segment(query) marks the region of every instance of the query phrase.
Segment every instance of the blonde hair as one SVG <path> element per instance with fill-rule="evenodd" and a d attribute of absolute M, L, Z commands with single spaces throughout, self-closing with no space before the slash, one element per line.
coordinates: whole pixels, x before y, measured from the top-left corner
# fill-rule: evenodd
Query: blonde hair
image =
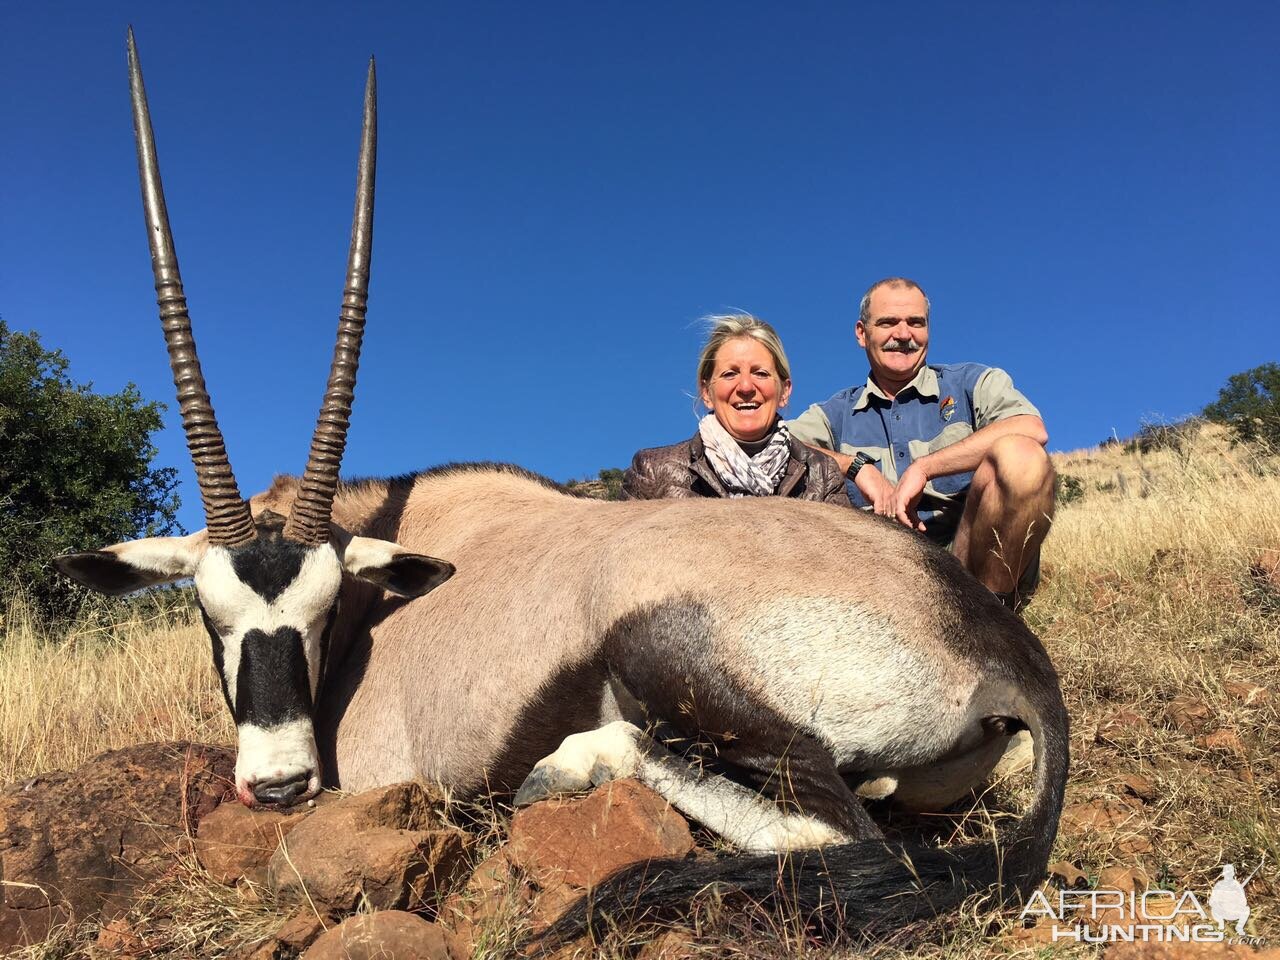
<path fill-rule="evenodd" d="M 773 359 L 780 381 L 785 383 L 791 380 L 789 362 L 778 334 L 770 324 L 750 314 L 738 313 L 712 316 L 704 318 L 711 331 L 699 357 L 696 380 L 699 391 L 710 381 L 714 370 L 716 354 L 725 343 L 740 338 L 748 338 L 758 341 L 768 350 Z"/>

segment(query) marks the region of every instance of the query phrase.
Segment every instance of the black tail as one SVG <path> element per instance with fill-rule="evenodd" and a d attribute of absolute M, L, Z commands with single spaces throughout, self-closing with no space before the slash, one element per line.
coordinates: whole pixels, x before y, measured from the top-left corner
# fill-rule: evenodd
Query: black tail
<path fill-rule="evenodd" d="M 967 895 L 989 892 L 1003 903 L 1027 896 L 1041 881 L 1055 837 L 1062 806 L 1069 759 L 1067 715 L 1055 682 L 1025 702 L 1018 714 L 1033 735 L 1035 761 L 1034 800 L 1023 816 L 996 840 L 943 849 L 873 840 L 782 855 L 735 855 L 709 862 L 655 861 L 616 873 L 588 897 L 574 905 L 545 933 L 543 943 L 568 941 L 604 924 L 605 919 L 640 921 L 668 917 L 687 910 L 694 898 L 710 886 L 738 892 L 759 903 L 784 905 L 806 917 L 828 909 L 846 930 L 868 933 L 888 932 L 912 921 L 932 917 L 957 906 Z"/>

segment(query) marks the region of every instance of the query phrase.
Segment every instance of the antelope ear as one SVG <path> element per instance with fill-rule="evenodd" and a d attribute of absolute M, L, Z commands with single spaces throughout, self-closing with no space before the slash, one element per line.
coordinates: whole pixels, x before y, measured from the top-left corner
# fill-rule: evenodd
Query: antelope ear
<path fill-rule="evenodd" d="M 437 558 L 411 552 L 392 542 L 371 538 L 353 536 L 347 543 L 342 555 L 344 568 L 355 577 L 377 584 L 392 593 L 410 598 L 424 595 L 449 579 L 456 572 L 453 565 Z"/>
<path fill-rule="evenodd" d="M 173 582 L 193 575 L 207 548 L 207 536 L 203 531 L 185 537 L 158 537 L 126 542 L 95 551 L 68 554 L 54 558 L 53 563 L 63 575 L 99 592 L 114 596 L 121 596 L 151 586 Z"/>

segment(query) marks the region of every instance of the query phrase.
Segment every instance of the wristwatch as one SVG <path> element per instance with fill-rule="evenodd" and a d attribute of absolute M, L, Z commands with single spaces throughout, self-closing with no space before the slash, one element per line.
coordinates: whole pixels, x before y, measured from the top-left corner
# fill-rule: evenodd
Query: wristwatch
<path fill-rule="evenodd" d="M 851 482 L 855 481 L 858 474 L 863 467 L 869 464 L 875 464 L 879 462 L 864 452 L 859 452 L 854 458 L 849 467 L 845 473 L 846 478 Z"/>

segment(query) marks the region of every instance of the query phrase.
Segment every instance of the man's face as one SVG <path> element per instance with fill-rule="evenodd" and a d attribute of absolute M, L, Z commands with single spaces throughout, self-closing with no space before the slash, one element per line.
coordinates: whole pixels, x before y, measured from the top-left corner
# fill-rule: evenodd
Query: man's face
<path fill-rule="evenodd" d="M 909 381 L 924 364 L 929 333 L 926 301 L 922 290 L 899 286 L 886 286 L 878 287 L 871 295 L 869 317 L 865 323 L 859 318 L 855 330 L 858 342 L 866 351 L 873 374 L 895 383 Z"/>

